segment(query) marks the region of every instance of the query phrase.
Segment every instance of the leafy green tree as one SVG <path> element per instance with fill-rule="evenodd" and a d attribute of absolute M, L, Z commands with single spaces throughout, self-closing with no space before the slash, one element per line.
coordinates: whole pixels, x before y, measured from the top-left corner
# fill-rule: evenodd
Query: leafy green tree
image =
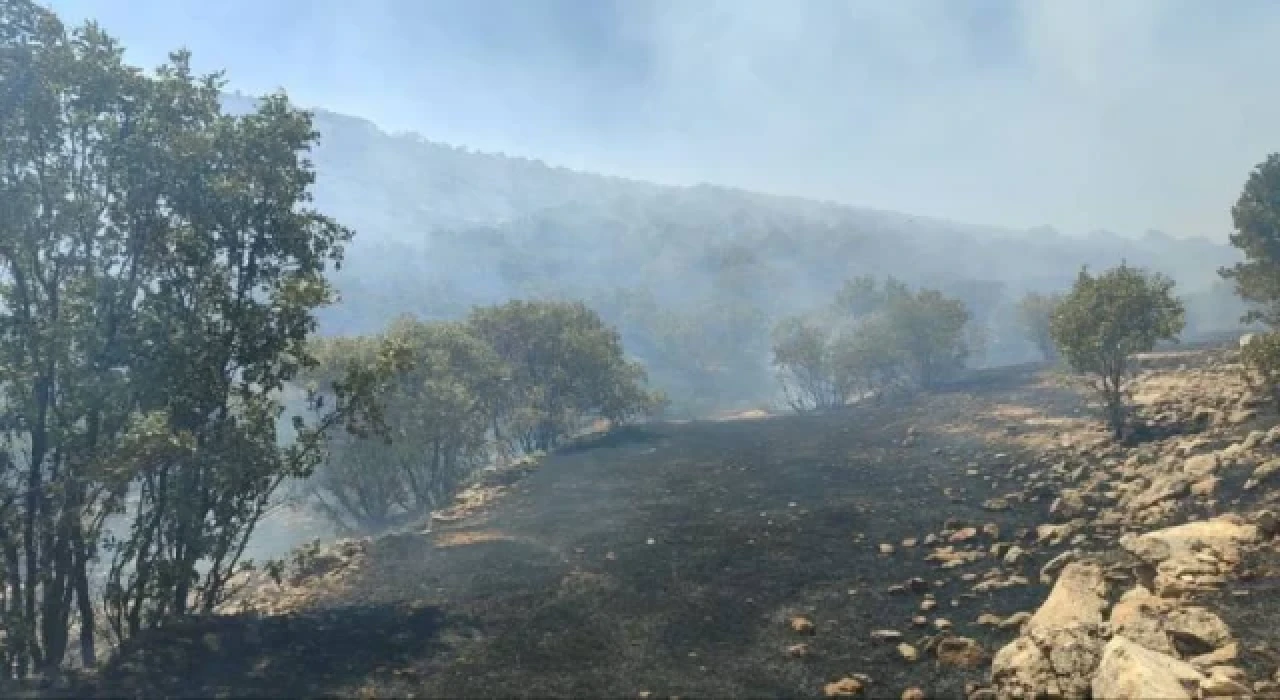
<path fill-rule="evenodd" d="M 1246 260 L 1219 272 L 1225 279 L 1234 281 L 1237 293 L 1247 302 L 1257 306 L 1245 316 L 1248 322 L 1261 320 L 1273 328 L 1280 325 L 1280 153 L 1273 153 L 1253 170 L 1231 212 L 1235 231 L 1229 237 L 1231 244 L 1243 252 Z"/>
<path fill-rule="evenodd" d="M 252 114 L 236 118 L 220 113 L 220 76 L 194 77 L 182 52 L 149 76 L 123 63 L 121 47 L 92 23 L 69 32 L 53 14 L 25 0 L 0 2 L 0 442 L 0 583 L 7 640 L 0 650 L 0 666 L 13 675 L 52 670 L 65 659 L 73 627 L 79 626 L 82 661 L 93 664 L 99 623 L 89 569 L 106 554 L 105 620 L 120 639 L 194 610 L 210 611 L 222 600 L 253 529 L 282 480 L 307 474 L 322 454 L 322 433 L 333 425 L 376 429 L 379 417 L 365 390 L 386 367 L 367 367 L 338 381 L 331 404 L 285 448 L 277 444 L 278 392 L 310 360 L 303 341 L 315 326 L 312 311 L 332 298 L 323 274 L 351 232 L 305 206 L 314 175 L 303 155 L 316 140 L 309 115 L 291 109 L 283 96 L 270 97 Z M 123 537 L 108 533 L 105 523 L 116 516 L 128 523 Z"/>
<path fill-rule="evenodd" d="M 1264 391 L 1275 406 L 1280 406 L 1280 333 L 1272 332 L 1255 334 L 1241 349 L 1241 362 L 1244 367 L 1246 380 L 1255 388 Z"/>
<path fill-rule="evenodd" d="M 887 300 L 884 313 L 895 336 L 899 347 L 919 385 L 927 389 L 936 386 L 938 382 L 962 368 L 969 352 L 966 342 L 965 328 L 971 317 L 962 302 L 947 297 L 935 290 L 924 289 L 913 294 L 906 291 L 892 294 Z"/>
<path fill-rule="evenodd" d="M 595 418 L 602 418 L 616 424 L 652 411 L 660 399 L 645 388 L 646 370 L 625 356 L 619 334 L 582 302 L 516 301 L 497 306 L 474 309 L 467 321 L 470 331 L 492 348 L 509 372 L 510 380 L 492 403 L 491 427 L 500 442 L 528 453 L 551 450 Z"/>
<path fill-rule="evenodd" d="M 1124 400 L 1124 381 L 1128 375 L 1130 358 L 1133 354 L 1152 350 L 1159 341 L 1176 339 L 1183 327 L 1185 314 L 1182 302 L 1173 294 L 1174 282 L 1168 277 L 1122 264 L 1095 277 L 1082 269 L 1073 287 L 1055 308 L 1050 325 L 1051 336 L 1068 365 L 1076 371 L 1092 375 L 1105 407 L 1107 421 L 1119 439 L 1123 437 L 1127 419 L 1127 411 Z"/>
<path fill-rule="evenodd" d="M 835 339 L 829 352 L 835 383 L 843 389 L 844 400 L 866 396 L 881 397 L 885 391 L 903 385 L 906 379 L 906 362 L 896 334 L 889 320 L 883 316 L 865 319 L 853 329 L 842 332 Z"/>
<path fill-rule="evenodd" d="M 493 351 L 458 322 L 426 322 L 401 317 L 380 337 L 323 339 L 315 345 L 320 364 L 309 377 L 327 381 L 343 377 L 348 362 L 366 366 L 386 343 L 398 347 L 402 361 L 401 370 L 381 384 L 375 397 L 385 414 L 386 437 L 350 435 L 335 429 L 329 437 L 328 457 L 313 479 L 318 508 L 334 523 L 351 532 L 376 532 L 404 519 L 423 515 L 452 496 L 465 479 L 491 456 L 489 429 L 492 403 L 507 378 L 505 369 Z"/>
<path fill-rule="evenodd" d="M 1033 343 L 1046 361 L 1055 361 L 1058 356 L 1057 348 L 1051 333 L 1051 320 L 1055 310 L 1062 300 L 1062 294 L 1042 294 L 1035 292 L 1030 292 L 1019 301 L 1016 311 L 1018 324 L 1027 338 Z"/>

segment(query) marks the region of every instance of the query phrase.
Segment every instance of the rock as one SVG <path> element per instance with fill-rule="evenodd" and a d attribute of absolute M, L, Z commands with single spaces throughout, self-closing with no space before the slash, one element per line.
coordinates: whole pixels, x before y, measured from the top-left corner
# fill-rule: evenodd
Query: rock
<path fill-rule="evenodd" d="M 1208 520 L 1191 522 L 1141 535 L 1126 534 L 1118 541 L 1122 547 L 1157 569 L 1152 584 L 1153 590 L 1157 595 L 1168 596 L 1219 587 L 1224 581 L 1224 576 L 1240 562 L 1240 545 L 1259 540 L 1258 526 L 1246 523 L 1237 516 L 1228 515 Z"/>
<path fill-rule="evenodd" d="M 931 598 L 927 598 L 929 599 L 922 600 L 920 604 L 920 610 L 926 612 L 933 610 L 937 607 L 937 601 Z"/>
<path fill-rule="evenodd" d="M 1258 485 L 1265 481 L 1280 470 L 1280 458 L 1276 458 L 1264 462 L 1255 468 L 1251 476 L 1244 486 L 1245 489 L 1253 489 Z"/>
<path fill-rule="evenodd" d="M 809 619 L 802 616 L 795 616 L 790 619 L 789 624 L 792 631 L 801 634 L 812 635 L 816 633 L 816 625 Z"/>
<path fill-rule="evenodd" d="M 944 618 L 938 618 L 934 620 L 934 625 L 938 630 L 943 631 L 949 630 L 952 626 L 952 623 L 948 620 Z"/>
<path fill-rule="evenodd" d="M 1110 624 L 1113 634 L 1122 636 L 1150 650 L 1169 655 L 1176 655 L 1176 650 L 1169 638 L 1164 619 L 1167 612 L 1174 607 L 1172 603 L 1155 596 L 1146 588 L 1139 586 L 1125 593 L 1112 609 L 1110 619 Z"/>
<path fill-rule="evenodd" d="M 1078 624 L 1098 625 L 1103 622 L 1103 611 L 1106 607 L 1107 585 L 1100 565 L 1093 561 L 1077 561 L 1066 566 L 1047 599 L 1027 623 L 1028 631 L 1043 628 L 1063 628 Z"/>
<path fill-rule="evenodd" d="M 900 697 L 900 700 L 926 700 L 926 695 L 923 690 L 917 687 L 911 687 L 904 690 Z"/>
<path fill-rule="evenodd" d="M 904 548 L 913 548 L 917 546 L 918 542 L 917 538 L 906 538 L 902 540 L 901 545 Z"/>
<path fill-rule="evenodd" d="M 889 642 L 901 640 L 902 636 L 902 633 L 895 630 L 883 629 L 872 631 L 870 636 L 874 640 L 882 642 Z"/>
<path fill-rule="evenodd" d="M 1187 659 L 1189 663 L 1201 670 L 1232 663 L 1239 659 L 1239 644 L 1235 640 L 1213 651 Z"/>
<path fill-rule="evenodd" d="M 960 543 L 970 540 L 978 534 L 978 530 L 973 527 L 965 527 L 955 532 L 948 538 L 951 543 Z"/>
<path fill-rule="evenodd" d="M 1010 504 L 1006 498 L 996 497 L 982 501 L 981 507 L 986 510 L 995 512 L 1009 510 Z"/>
<path fill-rule="evenodd" d="M 1218 455 L 1210 453 L 1210 454 L 1197 455 L 1189 458 L 1182 464 L 1182 472 L 1193 479 L 1202 479 L 1212 475 L 1216 472 L 1220 465 L 1220 461 Z"/>
<path fill-rule="evenodd" d="M 1059 525 L 1045 524 L 1036 527 L 1037 541 L 1041 544 L 1047 544 L 1053 546 L 1060 544 L 1068 538 L 1074 533 L 1074 527 L 1069 523 Z"/>
<path fill-rule="evenodd" d="M 1022 627 L 1032 617 L 1032 613 L 1025 611 L 1020 611 L 1010 616 L 999 623 L 998 627 L 1003 630 Z"/>
<path fill-rule="evenodd" d="M 980 666 L 987 658 L 986 652 L 980 644 L 973 639 L 962 637 L 949 637 L 940 641 L 935 648 L 935 654 L 941 664 L 969 668 Z"/>
<path fill-rule="evenodd" d="M 1003 560 L 1006 565 L 1011 566 L 1016 566 L 1024 557 L 1026 552 L 1023 548 L 1016 545 L 1012 545 L 1005 554 Z"/>
<path fill-rule="evenodd" d="M 895 550 L 894 545 L 886 543 L 880 543 L 879 546 L 879 553 L 886 555 L 893 554 Z"/>
<path fill-rule="evenodd" d="M 1220 617 L 1205 608 L 1190 606 L 1176 609 L 1170 612 L 1165 619 L 1165 627 L 1175 645 L 1185 655 L 1199 655 L 1226 646 L 1231 640 L 1230 630 Z"/>
<path fill-rule="evenodd" d="M 901 657 L 908 662 L 914 662 L 918 660 L 919 656 L 919 652 L 911 645 L 906 643 L 902 643 L 898 645 L 897 649 Z"/>
<path fill-rule="evenodd" d="M 1217 477 L 1210 476 L 1193 483 L 1190 488 L 1190 493 L 1195 496 L 1203 498 L 1209 497 L 1213 495 L 1220 481 Z"/>
<path fill-rule="evenodd" d="M 1058 498 L 1054 500 L 1050 507 L 1050 514 L 1055 517 L 1066 520 L 1081 516 L 1087 511 L 1087 506 L 1080 491 L 1076 489 L 1063 489 Z"/>
<path fill-rule="evenodd" d="M 1149 650 L 1121 636 L 1115 636 L 1106 646 L 1091 685 L 1092 697 L 1114 699 L 1139 699 L 1158 698 L 1169 700 L 1184 698 L 1191 700 L 1205 677 L 1189 664 L 1164 654 Z"/>
<path fill-rule="evenodd" d="M 811 652 L 810 647 L 806 644 L 795 644 L 787 647 L 786 652 L 787 655 L 793 658 L 804 658 L 809 656 Z"/>
<path fill-rule="evenodd" d="M 1242 681 L 1238 677 L 1228 672 L 1215 669 L 1208 677 L 1200 682 L 1200 689 L 1205 697 L 1246 697 L 1252 695 L 1251 689 L 1246 679 Z"/>
<path fill-rule="evenodd" d="M 850 677 L 846 677 L 831 683 L 827 683 L 824 687 L 824 695 L 827 697 L 854 697 L 861 693 L 864 687 L 861 681 Z"/>
<path fill-rule="evenodd" d="M 1000 626 L 1003 620 L 1000 616 L 988 613 L 984 613 L 977 618 L 976 624 L 984 626 L 992 626 L 996 627 Z"/>
<path fill-rule="evenodd" d="M 992 681 L 999 695 L 1028 696 L 1043 694 L 1081 697 L 1087 694 L 1091 677 L 1101 653 L 1103 613 L 1106 607 L 1107 585 L 1100 565 L 1093 561 L 1076 561 L 1064 568 L 1049 596 L 1039 610 L 1025 622 L 1021 636 L 998 651 L 992 663 Z"/>
<path fill-rule="evenodd" d="M 1059 554 L 1049 561 L 1041 568 L 1040 575 L 1041 582 L 1046 584 L 1052 581 L 1057 571 L 1080 558 L 1080 552 L 1077 550 L 1069 550 Z"/>

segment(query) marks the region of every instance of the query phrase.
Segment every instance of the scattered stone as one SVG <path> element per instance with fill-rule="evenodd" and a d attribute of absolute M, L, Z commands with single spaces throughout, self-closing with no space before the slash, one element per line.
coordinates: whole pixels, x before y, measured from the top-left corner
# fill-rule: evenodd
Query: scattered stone
<path fill-rule="evenodd" d="M 999 623 L 998 627 L 1003 630 L 1018 628 L 1022 626 L 1031 619 L 1032 613 L 1025 611 L 1021 611 L 1013 614 Z"/>
<path fill-rule="evenodd" d="M 902 643 L 898 645 L 897 649 L 901 657 L 906 661 L 912 663 L 918 660 L 919 656 L 919 653 L 916 648 L 909 644 L 905 643 Z"/>
<path fill-rule="evenodd" d="M 789 646 L 786 651 L 787 655 L 793 658 L 805 658 L 810 656 L 811 651 L 809 645 L 801 643 Z"/>
<path fill-rule="evenodd" d="M 926 695 L 924 691 L 917 687 L 911 687 L 904 690 L 900 697 L 900 700 L 926 700 Z"/>
<path fill-rule="evenodd" d="M 824 696 L 833 698 L 838 697 L 852 697 L 856 696 L 862 692 L 864 685 L 857 679 L 850 677 L 846 677 L 831 683 L 827 683 L 824 687 Z"/>
<path fill-rule="evenodd" d="M 985 510 L 996 512 L 1010 510 L 1010 504 L 1008 499 L 1000 497 L 995 497 L 982 502 L 981 507 Z"/>
<path fill-rule="evenodd" d="M 893 554 L 895 550 L 894 545 L 886 543 L 880 543 L 879 546 L 879 553 L 886 555 Z"/>
<path fill-rule="evenodd" d="M 882 642 L 890 642 L 902 640 L 902 633 L 895 630 L 883 629 L 871 631 L 871 639 Z"/>
<path fill-rule="evenodd" d="M 795 616 L 790 619 L 789 624 L 792 631 L 801 634 L 812 635 L 816 633 L 816 625 L 808 618 L 801 616 Z"/>
<path fill-rule="evenodd" d="M 988 626 L 999 627 L 1004 620 L 1000 616 L 988 613 L 984 613 L 977 618 L 976 624 L 984 626 Z"/>
<path fill-rule="evenodd" d="M 947 665 L 969 668 L 980 666 L 987 658 L 986 652 L 980 644 L 973 639 L 962 637 L 948 637 L 938 642 L 935 653 L 940 663 Z"/>

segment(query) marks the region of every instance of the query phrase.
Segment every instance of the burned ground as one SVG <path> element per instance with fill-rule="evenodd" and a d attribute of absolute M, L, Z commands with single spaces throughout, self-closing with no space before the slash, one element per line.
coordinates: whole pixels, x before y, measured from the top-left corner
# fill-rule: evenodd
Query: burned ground
<path fill-rule="evenodd" d="M 834 413 L 749 420 L 645 425 L 551 457 L 483 512 L 425 533 L 384 537 L 374 541 L 345 590 L 290 616 L 259 619 L 241 617 L 169 631 L 126 651 L 76 693 L 198 695 L 356 694 L 442 696 L 813 696 L 827 683 L 853 673 L 871 677 L 870 696 L 896 696 L 905 688 L 918 685 L 932 696 L 957 696 L 967 681 L 982 681 L 986 668 L 942 667 L 927 650 L 938 617 L 950 621 L 953 633 L 978 640 L 990 654 L 1017 633 L 975 623 L 984 612 L 1002 617 L 1036 608 L 1048 590 L 1039 582 L 1039 567 L 1058 550 L 1034 547 L 1022 531 L 1043 521 L 1048 501 L 1014 502 L 1007 511 L 984 511 L 982 501 L 1004 493 L 1003 479 L 1022 457 L 994 440 L 1011 421 L 998 407 L 1033 402 L 1044 415 L 1077 411 L 1081 402 L 1026 368 L 989 374 L 949 391 L 890 406 L 868 406 Z M 950 570 L 926 559 L 932 547 L 903 547 L 903 540 L 991 524 L 999 528 L 957 546 L 985 557 Z M 923 652 L 915 664 L 903 660 L 895 642 L 875 641 L 873 630 L 896 630 Z M 1030 554 L 1011 568 L 985 552 L 993 543 L 1018 541 Z M 1026 582 L 983 593 L 972 592 L 976 574 L 1026 576 Z M 813 635 L 797 633 L 787 623 L 798 615 L 816 623 Z M 925 587 L 939 604 L 932 612 L 920 612 Z M 891 590 L 916 577 L 916 590 Z M 914 627 L 912 617 L 925 614 L 928 624 Z"/>

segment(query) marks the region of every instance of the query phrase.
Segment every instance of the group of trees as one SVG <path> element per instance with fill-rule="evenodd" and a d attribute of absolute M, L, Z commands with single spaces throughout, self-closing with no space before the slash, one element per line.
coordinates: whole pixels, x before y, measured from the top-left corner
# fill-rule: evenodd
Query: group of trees
<path fill-rule="evenodd" d="M 426 322 L 402 317 L 380 336 L 320 339 L 314 344 L 319 365 L 303 378 L 327 383 L 381 354 L 402 358 L 399 369 L 376 388 L 372 396 L 385 415 L 386 435 L 354 435 L 335 429 L 329 439 L 329 455 L 313 481 L 317 505 L 334 523 L 350 531 L 378 531 L 398 520 L 422 515 L 451 497 L 463 480 L 478 466 L 499 455 L 507 457 L 551 450 L 598 418 L 617 424 L 661 407 L 662 397 L 645 389 L 645 369 L 625 357 L 619 334 L 582 303 L 513 301 L 503 305 L 475 309 L 466 320 Z"/>
<path fill-rule="evenodd" d="M 183 52 L 150 73 L 125 64 L 121 47 L 93 23 L 68 29 L 55 15 L 29 0 L 0 2 L 0 628 L 0 677 L 54 671 L 77 640 L 83 664 L 95 664 L 100 640 L 122 641 L 188 613 L 214 611 L 229 595 L 250 538 L 283 483 L 308 479 L 323 465 L 319 486 L 330 507 L 370 519 L 431 507 L 497 446 L 509 452 L 552 449 L 593 416 L 620 422 L 659 403 L 644 387 L 644 371 L 623 356 L 619 335 L 582 304 L 518 302 L 476 310 L 464 322 L 399 321 L 378 337 L 314 341 L 316 311 L 335 298 L 328 280 L 354 232 L 309 206 L 315 173 L 308 156 L 317 139 L 309 113 L 294 109 L 282 93 L 260 99 L 253 110 L 234 115 L 223 112 L 221 75 L 195 76 Z M 305 408 L 285 421 L 285 399 L 306 383 Z"/>
<path fill-rule="evenodd" d="M 932 289 L 911 290 L 905 283 L 890 277 L 881 282 L 865 275 L 846 282 L 829 308 L 815 314 L 784 318 L 774 329 L 773 359 L 786 398 L 795 410 L 827 409 L 911 383 L 928 389 L 962 366 L 969 352 L 970 337 L 965 331 L 971 315 L 963 303 Z"/>

